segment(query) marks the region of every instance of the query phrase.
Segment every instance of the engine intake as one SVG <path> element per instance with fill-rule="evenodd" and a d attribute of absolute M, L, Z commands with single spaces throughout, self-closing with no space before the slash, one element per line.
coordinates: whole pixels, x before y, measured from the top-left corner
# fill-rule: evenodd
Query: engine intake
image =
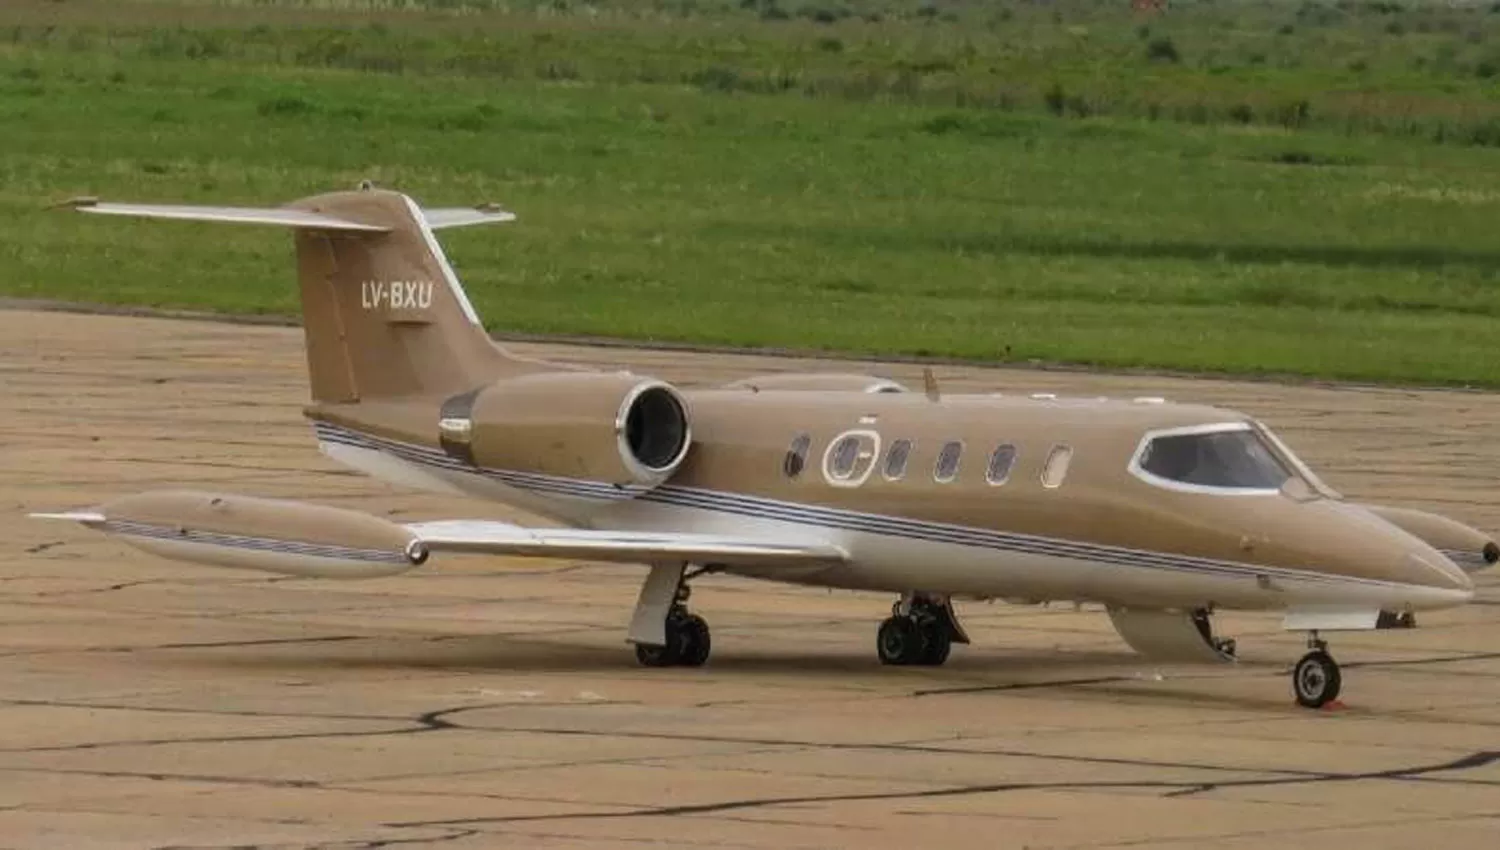
<path fill-rule="evenodd" d="M 450 456 L 476 466 L 509 471 L 530 472 L 616 484 L 655 486 L 670 477 L 684 460 L 691 443 L 690 422 L 687 406 L 680 394 L 667 383 L 622 373 L 578 373 L 540 373 L 504 380 L 449 399 L 442 408 L 439 430 L 442 447 Z"/>

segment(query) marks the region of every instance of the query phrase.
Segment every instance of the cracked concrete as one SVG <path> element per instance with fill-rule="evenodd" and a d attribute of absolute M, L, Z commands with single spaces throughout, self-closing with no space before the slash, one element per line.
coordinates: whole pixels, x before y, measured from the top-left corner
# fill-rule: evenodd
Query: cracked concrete
<path fill-rule="evenodd" d="M 300 333 L 288 328 L 0 310 L 0 680 L 0 845 L 21 847 L 276 848 L 703 846 L 708 847 L 1404 847 L 1438 840 L 1446 847 L 1493 847 L 1500 834 L 1500 573 L 1482 576 L 1479 606 L 1423 618 L 1418 630 L 1335 636 L 1332 647 L 1346 666 L 1346 710 L 1311 714 L 1292 707 L 1284 673 L 1303 647 L 1268 615 L 1226 615 L 1220 632 L 1239 638 L 1243 661 L 1232 668 L 1159 667 L 1127 653 L 1100 612 L 969 604 L 960 610 L 975 641 L 941 670 L 883 669 L 873 660 L 873 630 L 888 600 L 709 576 L 695 585 L 694 604 L 715 626 L 715 658 L 705 670 L 639 670 L 622 638 L 641 573 L 633 568 L 471 558 L 436 560 L 417 574 L 361 583 L 283 579 L 159 561 L 84 531 L 23 519 L 24 511 L 74 507 L 139 489 L 183 484 L 326 502 L 406 518 L 513 516 L 504 509 L 416 494 L 348 474 L 321 457 L 298 411 L 305 395 Z M 1434 508 L 1489 530 L 1500 530 L 1500 395 L 978 369 L 938 367 L 945 387 L 1164 396 L 1229 404 L 1263 416 L 1350 496 Z M 577 362 L 630 366 L 677 381 L 720 381 L 815 363 L 779 359 L 526 344 L 515 347 Z M 920 367 L 904 364 L 881 371 L 920 386 Z"/>

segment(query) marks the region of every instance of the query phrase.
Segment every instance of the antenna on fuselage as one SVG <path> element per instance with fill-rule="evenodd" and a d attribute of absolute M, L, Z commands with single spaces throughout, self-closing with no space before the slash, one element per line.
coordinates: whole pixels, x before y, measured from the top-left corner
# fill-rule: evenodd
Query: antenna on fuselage
<path fill-rule="evenodd" d="M 940 392 L 937 381 L 931 367 L 924 367 L 923 374 L 924 387 L 926 396 L 929 401 L 935 402 L 940 400 Z"/>

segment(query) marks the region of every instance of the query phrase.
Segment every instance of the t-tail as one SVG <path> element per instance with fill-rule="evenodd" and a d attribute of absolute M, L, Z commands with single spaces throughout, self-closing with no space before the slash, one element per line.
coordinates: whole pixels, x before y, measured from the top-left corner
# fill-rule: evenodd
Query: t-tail
<path fill-rule="evenodd" d="M 514 221 L 515 215 L 492 205 L 469 208 L 422 209 L 406 194 L 366 186 L 358 190 L 317 195 L 276 208 L 261 208 L 108 203 L 90 198 L 71 200 L 67 205 L 88 213 L 167 219 L 284 226 L 293 229 L 312 399 L 321 405 L 416 397 L 448 397 L 505 377 L 565 368 L 516 358 L 493 343 L 433 233 L 441 228 Z"/>

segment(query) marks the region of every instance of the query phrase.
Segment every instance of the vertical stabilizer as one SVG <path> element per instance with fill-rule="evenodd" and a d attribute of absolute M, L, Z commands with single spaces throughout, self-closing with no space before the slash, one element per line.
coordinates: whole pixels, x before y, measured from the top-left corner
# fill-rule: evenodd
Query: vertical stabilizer
<path fill-rule="evenodd" d="M 90 198 L 74 200 L 68 205 L 89 213 L 155 218 L 285 226 L 294 229 L 301 301 L 312 397 L 316 403 L 342 403 L 406 397 L 447 397 L 507 376 L 565 368 L 513 357 L 493 344 L 434 235 L 435 228 L 511 221 L 515 216 L 492 207 L 424 210 L 403 193 L 366 187 L 357 190 L 309 197 L 278 208 L 251 208 L 106 203 Z"/>
<path fill-rule="evenodd" d="M 296 202 L 292 208 L 381 228 L 381 232 L 297 228 L 296 249 L 313 400 L 332 403 L 418 395 L 448 395 L 466 391 L 509 371 L 505 355 L 489 340 L 473 307 L 417 205 L 405 195 L 380 189 L 324 195 Z"/>

